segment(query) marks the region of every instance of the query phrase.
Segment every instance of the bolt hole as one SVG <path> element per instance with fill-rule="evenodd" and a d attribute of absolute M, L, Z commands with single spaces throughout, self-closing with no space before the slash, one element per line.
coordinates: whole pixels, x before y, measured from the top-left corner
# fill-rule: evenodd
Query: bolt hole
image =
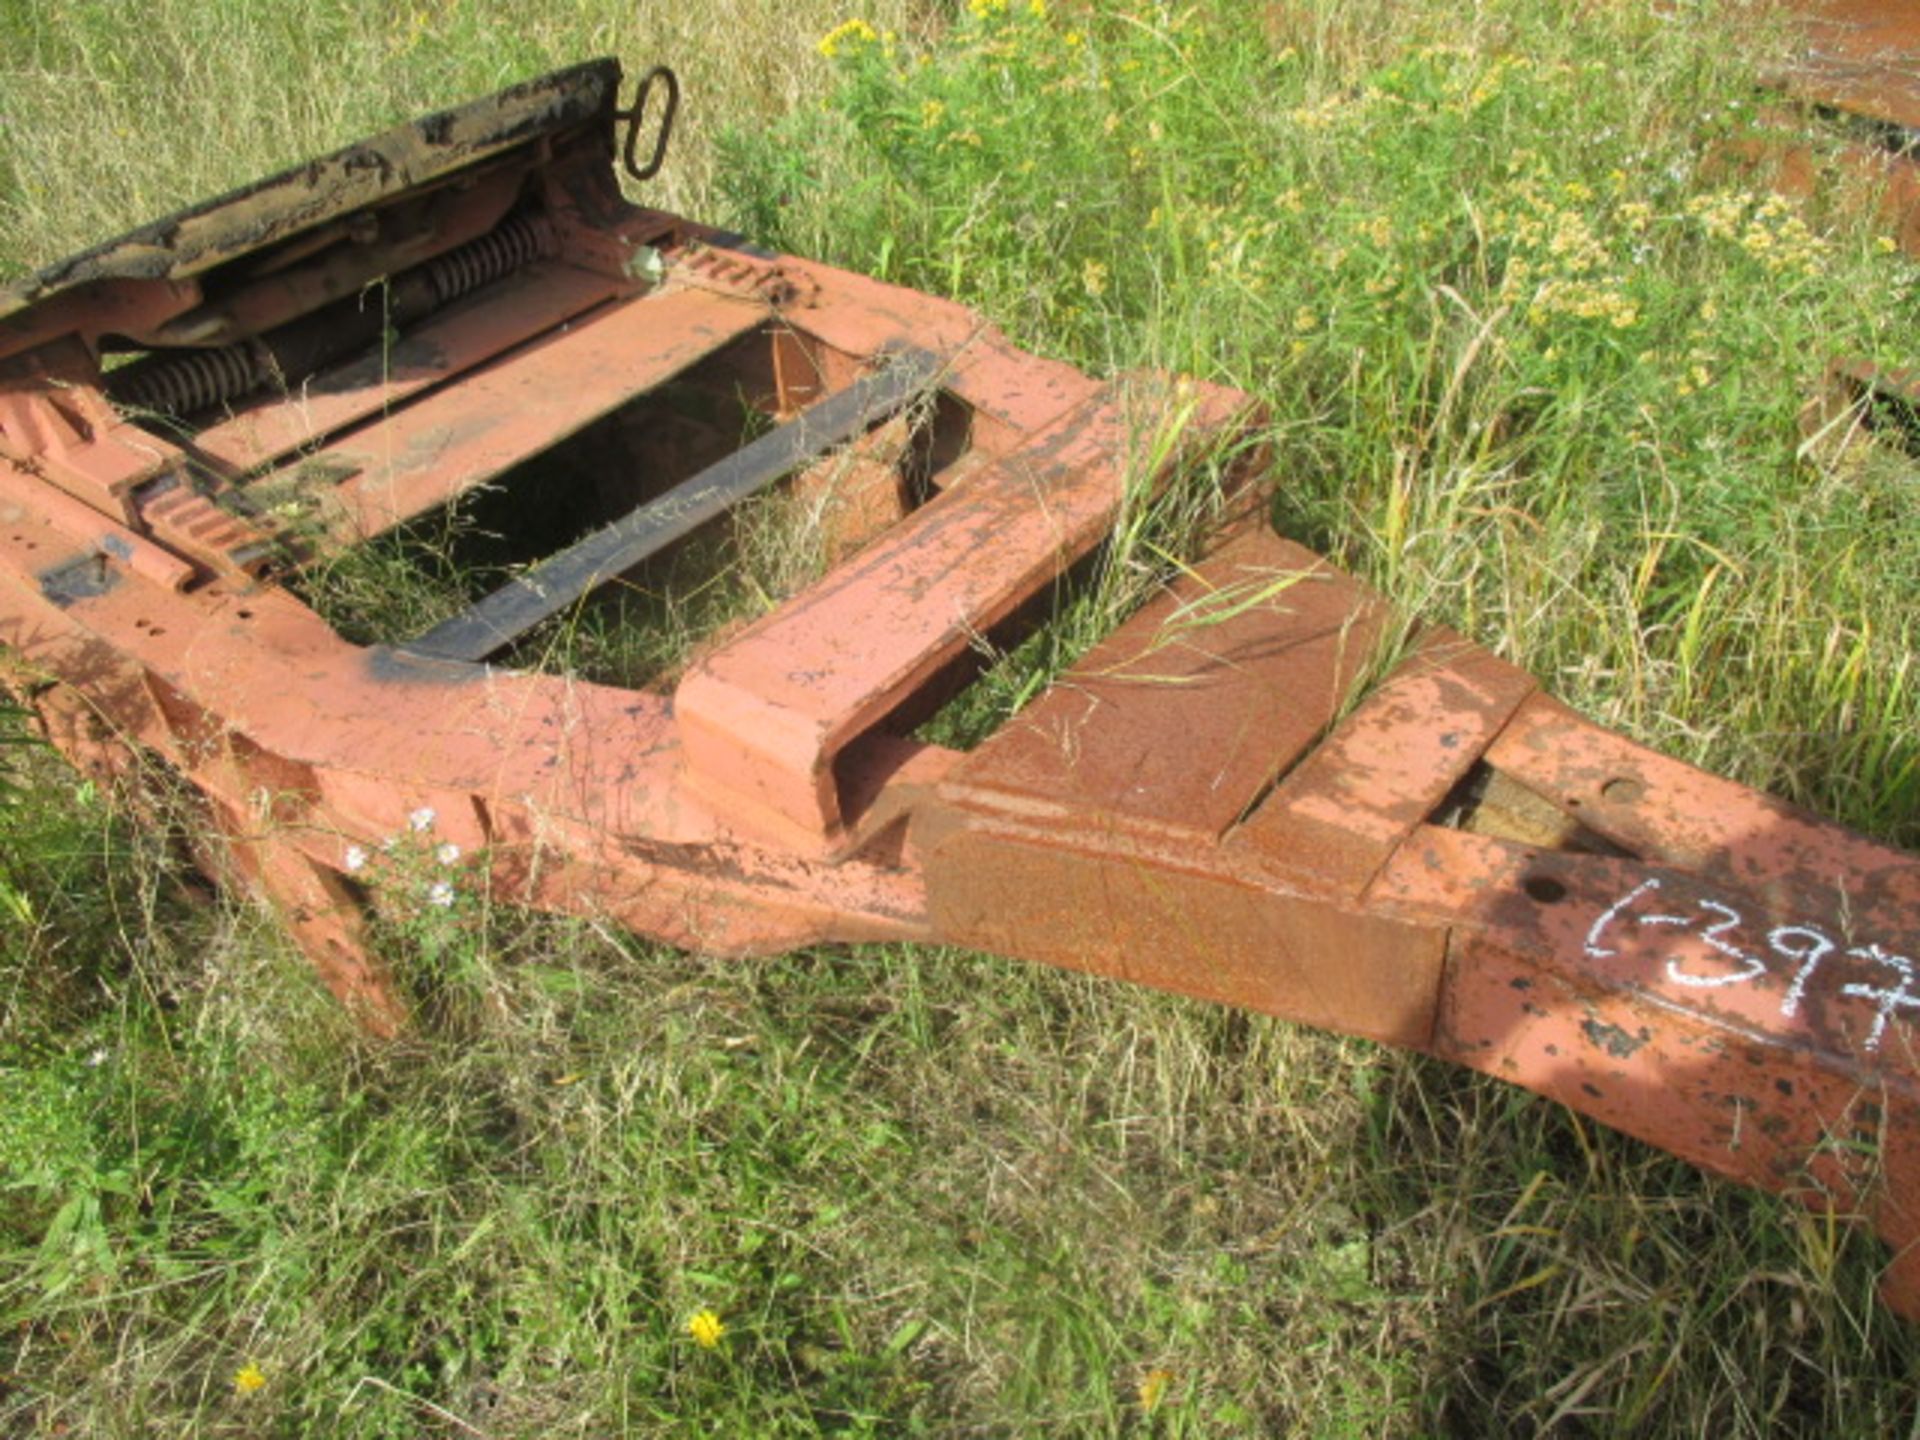
<path fill-rule="evenodd" d="M 1537 875 L 1526 878 L 1523 884 L 1524 891 L 1532 899 L 1541 904 L 1551 904 L 1564 900 L 1568 893 L 1567 887 L 1560 881 L 1550 876 Z"/>
<path fill-rule="evenodd" d="M 1617 777 L 1606 782 L 1600 789 L 1600 794 L 1603 799 L 1615 803 L 1631 803 L 1639 800 L 1644 794 L 1644 786 L 1639 780 L 1629 777 Z"/>
<path fill-rule="evenodd" d="M 253 612 L 249 609 L 242 608 L 236 612 L 238 620 L 250 620 L 253 616 Z"/>

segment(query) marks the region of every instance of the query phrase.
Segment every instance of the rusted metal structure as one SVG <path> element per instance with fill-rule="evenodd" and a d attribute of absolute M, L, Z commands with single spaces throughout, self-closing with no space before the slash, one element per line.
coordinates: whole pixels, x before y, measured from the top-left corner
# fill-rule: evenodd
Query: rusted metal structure
<path fill-rule="evenodd" d="M 1828 165 L 1850 185 L 1867 193 L 1892 237 L 1906 253 L 1920 257 L 1920 163 L 1914 151 L 1920 140 L 1920 7 L 1903 0 L 1781 0 L 1790 20 L 1788 50 L 1764 77 L 1776 90 L 1835 119 L 1846 141 L 1826 156 Z M 1774 190 L 1800 199 L 1819 189 L 1823 158 L 1803 140 L 1763 136 L 1729 148 L 1729 157 L 1760 172 Z"/>
<path fill-rule="evenodd" d="M 1775 192 L 1801 202 L 1815 200 L 1825 186 L 1851 192 L 1851 200 L 1871 205 L 1892 241 L 1909 256 L 1920 257 L 1920 7 L 1907 0 L 1779 0 L 1788 21 L 1786 51 L 1763 77 L 1772 88 L 1798 103 L 1799 111 L 1764 113 L 1759 134 L 1721 145 L 1710 158 L 1719 167 L 1746 171 Z M 1838 356 L 1829 365 L 1826 384 L 1803 411 L 1803 427 L 1811 440 L 1843 446 L 1864 431 L 1890 436 L 1910 450 L 1920 446 L 1920 386 L 1911 370 L 1888 371 L 1858 356 Z M 1805 138 L 1806 110 L 1833 121 L 1833 142 L 1819 150 Z"/>
<path fill-rule="evenodd" d="M 1920 70 L 1915 63 L 1920 54 L 1920 10 L 1906 0 L 1788 0 L 1788 8 L 1802 16 L 1802 38 L 1778 79 L 1802 99 L 1872 122 L 1908 132 L 1920 130 Z"/>
<path fill-rule="evenodd" d="M 551 909 L 595 912 L 673 943 L 742 956 L 823 941 L 940 941 L 1090 971 L 1413 1047 L 1534 1089 L 1719 1173 L 1866 1216 L 1892 1246 L 1887 1295 L 1920 1316 L 1919 861 L 1619 738 L 1555 703 L 1529 676 L 1456 635 L 1410 623 L 1360 583 L 1266 525 L 1245 397 L 1159 376 L 1102 382 L 1025 353 L 959 306 L 742 243 L 621 198 L 614 171 L 623 120 L 628 164 L 672 92 L 618 110 L 618 68 L 598 61 L 421 122 L 132 234 L 36 275 L 0 300 L 0 637 L 51 738 L 79 764 L 113 771 L 151 753 L 192 782 L 234 869 L 271 901 L 337 995 L 380 1031 L 405 1024 L 406 1002 L 365 945 L 356 859 L 430 809 L 436 838 L 463 848 L 499 894 Z M 821 496 L 839 561 L 809 585 L 645 689 L 534 669 L 525 638 L 763 489 L 787 482 Z M 1205 462 L 1243 488 L 1207 553 L 990 738 L 964 752 L 921 739 L 919 721 L 966 682 L 975 639 L 1018 624 L 1152 492 Z M 592 440 L 592 514 L 466 612 L 393 645 L 349 644 L 300 597 L 302 568 L 488 487 L 533 518 L 559 508 L 542 456 Z"/>

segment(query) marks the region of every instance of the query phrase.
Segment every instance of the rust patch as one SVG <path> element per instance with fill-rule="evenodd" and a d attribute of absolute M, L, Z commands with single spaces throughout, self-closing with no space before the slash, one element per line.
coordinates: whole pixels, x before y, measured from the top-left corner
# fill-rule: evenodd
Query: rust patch
<path fill-rule="evenodd" d="M 1589 1043 L 1618 1059 L 1630 1058 L 1652 1038 L 1643 1028 L 1636 1037 L 1620 1026 L 1589 1019 L 1582 1023 L 1581 1028 Z"/>

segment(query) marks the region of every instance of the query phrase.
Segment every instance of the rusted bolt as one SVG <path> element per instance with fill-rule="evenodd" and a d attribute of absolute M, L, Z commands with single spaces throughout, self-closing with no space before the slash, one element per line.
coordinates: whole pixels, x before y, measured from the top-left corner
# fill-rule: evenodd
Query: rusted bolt
<path fill-rule="evenodd" d="M 1626 804 L 1634 803 L 1642 799 L 1645 793 L 1645 786 L 1640 780 L 1629 777 L 1615 777 L 1601 786 L 1600 793 L 1602 798 L 1613 803 Z"/>

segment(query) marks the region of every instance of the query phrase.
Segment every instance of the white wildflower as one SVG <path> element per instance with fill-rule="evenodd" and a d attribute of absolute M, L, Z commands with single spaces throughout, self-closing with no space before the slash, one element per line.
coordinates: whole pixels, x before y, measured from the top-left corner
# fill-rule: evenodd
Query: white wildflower
<path fill-rule="evenodd" d="M 368 852 L 361 846 L 353 843 L 346 848 L 343 858 L 344 867 L 349 872 L 358 872 L 366 866 L 369 858 Z"/>
<path fill-rule="evenodd" d="M 451 908 L 455 898 L 454 887 L 447 881 L 437 881 L 430 888 L 427 894 L 428 903 L 438 908 Z"/>
<path fill-rule="evenodd" d="M 460 847 L 452 842 L 444 842 L 435 849 L 435 858 L 441 866 L 452 866 L 459 860 L 461 853 Z"/>
<path fill-rule="evenodd" d="M 408 818 L 409 828 L 416 833 L 426 831 L 432 828 L 436 820 L 436 812 L 430 807 L 423 807 L 412 811 Z"/>

